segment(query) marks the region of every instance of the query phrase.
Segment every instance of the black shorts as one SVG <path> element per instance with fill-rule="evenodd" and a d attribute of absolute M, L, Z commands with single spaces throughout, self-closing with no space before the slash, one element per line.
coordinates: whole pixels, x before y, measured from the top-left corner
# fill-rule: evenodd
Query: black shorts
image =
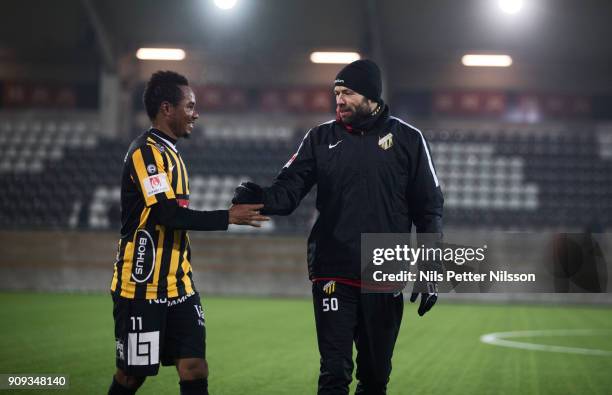
<path fill-rule="evenodd" d="M 116 366 L 130 376 L 153 376 L 158 373 L 160 360 L 164 366 L 174 365 L 176 359 L 185 358 L 200 358 L 205 359 L 205 320 L 198 293 L 181 297 L 153 300 L 137 300 L 124 298 L 113 295 L 113 313 L 115 324 L 116 352 Z"/>

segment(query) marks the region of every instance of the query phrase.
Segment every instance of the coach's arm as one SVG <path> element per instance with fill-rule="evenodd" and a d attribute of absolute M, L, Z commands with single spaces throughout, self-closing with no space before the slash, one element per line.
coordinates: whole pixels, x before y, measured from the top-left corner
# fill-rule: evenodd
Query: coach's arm
<path fill-rule="evenodd" d="M 428 145 L 421 133 L 417 130 L 418 134 L 414 134 L 418 141 L 411 146 L 416 148 L 412 153 L 413 182 L 408 193 L 413 222 L 416 226 L 418 245 L 424 245 L 428 247 L 439 247 L 442 240 L 443 197 Z M 418 311 L 419 317 L 425 314 L 436 304 L 438 297 L 438 289 L 435 281 L 416 282 L 409 300 L 414 303 L 421 295 Z M 443 271 L 442 262 L 419 262 L 419 271 Z"/>
<path fill-rule="evenodd" d="M 429 147 L 424 137 L 418 132 L 415 136 L 417 141 L 411 157 L 413 171 L 412 176 L 412 183 L 407 193 L 413 222 L 415 224 L 417 233 L 438 234 L 440 238 L 442 234 L 443 196 L 430 151 Z"/>
<path fill-rule="evenodd" d="M 296 209 L 303 198 L 309 192 L 316 181 L 316 166 L 311 137 L 311 130 L 305 136 L 297 151 L 285 165 L 270 187 L 262 187 L 252 182 L 242 183 L 236 190 L 232 203 L 263 203 L 262 214 L 271 215 L 289 215 Z"/>

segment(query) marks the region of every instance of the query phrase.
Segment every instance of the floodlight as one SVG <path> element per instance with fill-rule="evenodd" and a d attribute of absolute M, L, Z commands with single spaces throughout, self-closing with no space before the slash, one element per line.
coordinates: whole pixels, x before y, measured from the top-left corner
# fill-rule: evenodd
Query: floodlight
<path fill-rule="evenodd" d="M 314 63 L 340 64 L 347 64 L 360 59 L 361 57 L 359 53 L 355 52 L 313 52 L 310 56 L 310 60 Z"/>
<path fill-rule="evenodd" d="M 136 53 L 136 58 L 143 60 L 172 60 L 176 61 L 184 59 L 186 55 L 184 50 L 180 49 L 172 48 L 140 48 Z"/>
<path fill-rule="evenodd" d="M 512 58 L 508 55 L 496 54 L 498 55 L 488 54 L 467 54 L 462 57 L 462 64 L 466 66 L 483 67 L 509 67 L 512 63 Z"/>
<path fill-rule="evenodd" d="M 499 8 L 500 6 L 501 10 L 509 14 L 515 14 L 519 12 L 522 8 L 523 4 L 523 0 L 498 0 Z"/>
<path fill-rule="evenodd" d="M 232 8 L 236 5 L 237 1 L 238 0 L 214 0 L 215 5 L 219 8 L 223 10 L 228 10 Z"/>

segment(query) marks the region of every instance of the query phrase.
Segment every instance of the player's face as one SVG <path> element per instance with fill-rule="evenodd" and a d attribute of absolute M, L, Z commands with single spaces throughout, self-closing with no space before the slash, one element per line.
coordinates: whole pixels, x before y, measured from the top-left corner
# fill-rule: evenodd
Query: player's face
<path fill-rule="evenodd" d="M 369 102 L 367 98 L 346 87 L 340 86 L 334 86 L 334 92 L 336 99 L 336 109 L 343 123 L 347 124 L 351 124 L 360 119 L 367 117 L 371 113 Z"/>
<path fill-rule="evenodd" d="M 195 109 L 195 96 L 193 90 L 188 86 L 180 86 L 183 93 L 183 98 L 175 107 L 174 115 L 171 124 L 172 132 L 179 138 L 184 137 L 188 138 L 193 130 L 195 121 L 199 118 L 199 115 Z"/>

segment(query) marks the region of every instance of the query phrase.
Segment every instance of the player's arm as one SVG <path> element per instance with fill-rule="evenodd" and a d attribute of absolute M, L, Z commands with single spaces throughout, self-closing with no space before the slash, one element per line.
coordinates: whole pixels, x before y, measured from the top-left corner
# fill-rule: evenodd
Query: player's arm
<path fill-rule="evenodd" d="M 229 223 L 259 226 L 255 221 L 264 221 L 268 219 L 260 215 L 258 211 L 262 206 L 246 205 L 233 206 L 228 210 L 204 211 L 193 210 L 179 206 L 166 169 L 168 166 L 162 154 L 157 148 L 149 145 L 136 149 L 128 160 L 130 160 L 130 170 L 133 181 L 138 184 L 138 188 L 142 195 L 146 206 L 151 208 L 151 216 L 157 220 L 160 224 L 174 229 L 193 230 L 227 230 Z"/>
<path fill-rule="evenodd" d="M 443 197 L 428 144 L 419 132 L 416 148 L 413 152 L 413 181 L 408 193 L 413 219 L 417 232 L 418 246 L 423 245 L 427 247 L 439 247 L 442 240 L 442 229 Z M 417 282 L 409 300 L 414 303 L 421 295 L 418 312 L 421 317 L 434 306 L 438 298 L 437 284 L 433 281 L 424 283 Z M 419 262 L 418 266 L 420 271 L 427 271 L 434 270 L 443 271 L 442 262 Z"/>
<path fill-rule="evenodd" d="M 411 209 L 413 222 L 416 227 L 417 233 L 442 234 L 443 197 L 437 176 L 429 147 L 425 139 L 419 135 L 417 141 L 416 148 L 413 152 L 412 165 L 412 182 L 408 192 L 408 197 Z"/>
<path fill-rule="evenodd" d="M 303 198 L 310 190 L 316 181 L 316 164 L 310 131 L 304 138 L 297 151 L 281 170 L 270 187 L 262 187 L 251 182 L 243 183 L 236 189 L 232 203 L 264 203 L 262 213 L 276 215 L 289 215 L 296 209 Z"/>
<path fill-rule="evenodd" d="M 180 207 L 175 200 L 165 200 L 152 207 L 152 214 L 160 224 L 175 229 L 208 231 L 221 230 L 227 230 L 229 224 L 248 225 L 256 227 L 260 227 L 259 221 L 266 221 L 270 219 L 261 215 L 258 211 L 264 206 L 261 204 L 246 204 L 234 205 L 228 210 L 201 211 Z"/>

